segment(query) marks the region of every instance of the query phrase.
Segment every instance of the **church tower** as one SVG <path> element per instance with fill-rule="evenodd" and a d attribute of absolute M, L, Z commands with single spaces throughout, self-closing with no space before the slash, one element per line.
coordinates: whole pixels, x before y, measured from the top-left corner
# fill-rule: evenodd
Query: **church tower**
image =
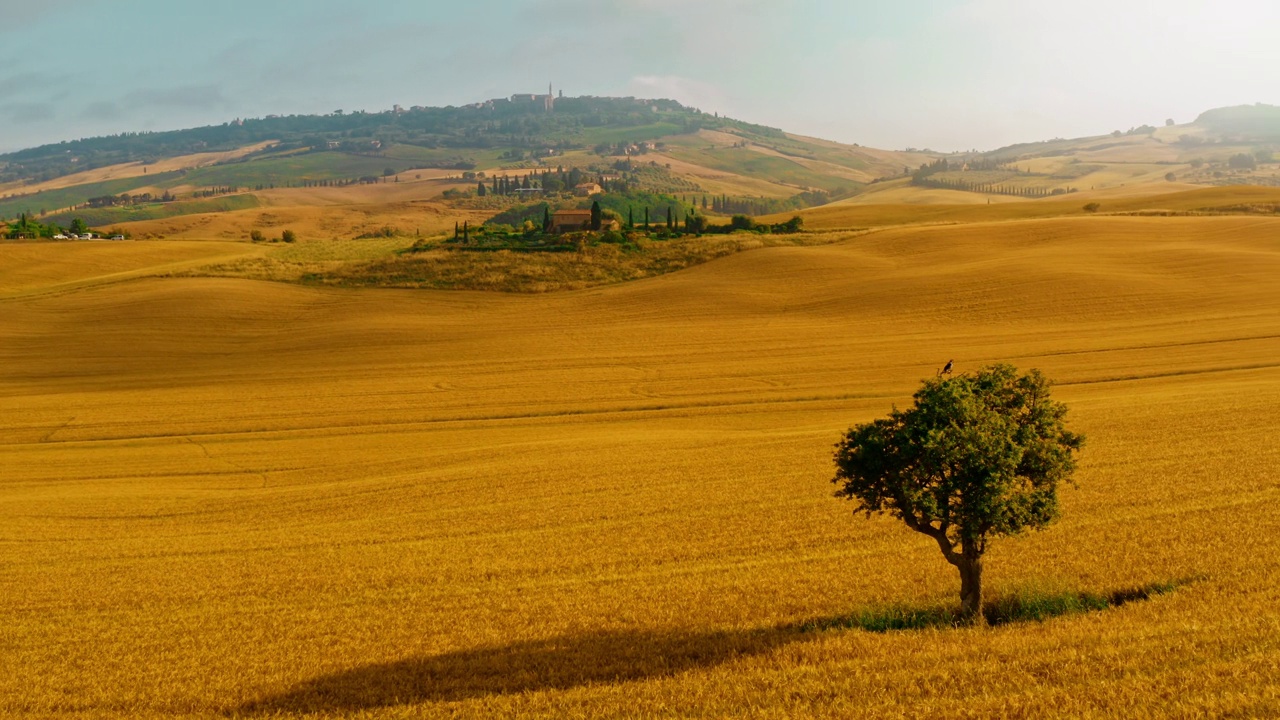
<path fill-rule="evenodd" d="M 545 112 L 550 113 L 554 111 L 554 102 L 555 98 L 553 92 L 553 87 L 552 83 L 549 83 L 548 88 L 548 93 L 544 98 L 544 108 Z"/>

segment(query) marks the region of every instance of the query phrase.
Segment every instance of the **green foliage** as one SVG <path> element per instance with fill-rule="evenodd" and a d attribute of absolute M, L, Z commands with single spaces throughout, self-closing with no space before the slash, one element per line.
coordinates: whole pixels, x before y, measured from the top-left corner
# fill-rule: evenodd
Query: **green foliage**
<path fill-rule="evenodd" d="M 166 183 L 163 187 L 173 187 L 178 185 L 262 188 L 296 186 L 314 186 L 326 183 L 339 185 L 381 182 L 389 161 L 398 173 L 424 164 L 336 151 L 332 152 L 311 152 L 250 158 L 245 161 L 230 162 L 191 170 L 177 180 Z"/>
<path fill-rule="evenodd" d="M 776 234 L 786 234 L 797 233 L 801 231 L 803 227 L 803 218 L 799 216 L 793 216 L 791 219 L 783 223 L 772 226 L 772 231 Z"/>
<path fill-rule="evenodd" d="M 14 217 L 24 212 L 31 214 L 43 208 L 52 212 L 86 204 L 90 198 L 117 195 L 144 187 L 178 181 L 181 175 L 175 172 L 120 179 L 80 185 L 72 187 L 47 190 L 36 193 L 18 194 L 0 199 L 0 217 Z"/>
<path fill-rule="evenodd" d="M 297 238 L 296 234 L 291 230 L 287 229 L 282 232 L 281 240 L 286 243 L 294 243 Z"/>
<path fill-rule="evenodd" d="M 1256 169 L 1257 163 L 1255 156 L 1247 153 L 1239 153 L 1230 157 L 1228 162 L 1229 168 L 1240 170 L 1251 170 Z"/>
<path fill-rule="evenodd" d="M 1086 591 L 1023 589 L 999 596 L 983 608 L 984 619 L 991 626 L 1013 623 L 1044 622 L 1060 616 L 1101 611 L 1171 593 L 1196 578 L 1158 582 L 1101 593 Z M 952 609 L 939 604 L 916 605 L 894 604 L 867 608 L 848 615 L 808 621 L 799 627 L 802 632 L 813 632 L 834 629 L 858 629 L 877 633 L 957 626 L 965 623 L 966 619 Z"/>
<path fill-rule="evenodd" d="M 250 238 L 252 242 L 259 243 L 265 241 L 265 237 L 261 231 L 255 229 L 250 232 Z"/>
<path fill-rule="evenodd" d="M 246 119 L 221 125 L 159 133 L 131 133 L 59 143 L 0 156 L 0 182 L 19 180 L 43 181 L 74 172 L 127 162 L 229 150 L 267 141 L 278 143 L 258 156 L 301 151 L 303 155 L 365 156 L 379 167 L 367 174 L 375 175 L 387 168 L 399 170 L 399 165 L 386 162 L 396 156 L 408 157 L 412 152 L 392 152 L 392 148 L 417 147 L 433 158 L 430 165 L 444 168 L 446 157 L 457 156 L 457 148 L 506 148 L 509 153 L 538 154 L 549 148 L 585 147 L 611 138 L 636 140 L 651 139 L 689 131 L 689 125 L 703 115 L 670 100 L 589 97 L 557 99 L 554 113 L 547 113 L 541 102 L 503 100 L 466 107 L 416 108 L 406 112 L 361 112 Z M 220 180 L 211 184 L 251 185 L 276 180 Z M 464 162 L 453 162 L 449 166 L 465 170 Z"/>
<path fill-rule="evenodd" d="M 612 192 L 595 196 L 592 201 L 598 203 L 602 209 L 611 210 L 620 217 L 641 216 L 643 208 L 648 208 L 654 217 L 665 217 L 670 212 L 676 212 L 682 215 L 689 213 L 690 207 L 677 198 L 666 194 L 652 193 L 640 190 L 633 190 L 622 193 Z"/>
<path fill-rule="evenodd" d="M 484 221 L 483 226 L 506 226 L 517 227 L 521 226 L 527 221 L 535 221 L 540 224 L 549 217 L 551 211 L 549 203 L 540 202 L 529 205 L 517 205 L 503 211 Z"/>
<path fill-rule="evenodd" d="M 1086 212 L 1092 213 L 1096 213 L 1101 207 L 1100 203 L 1096 202 L 1091 202 L 1084 205 L 1082 209 Z"/>
<path fill-rule="evenodd" d="M 718 170 L 751 177 L 763 178 L 779 184 L 801 187 L 817 188 L 829 192 L 847 191 L 852 183 L 846 179 L 820 172 L 790 158 L 763 154 L 748 148 L 685 146 L 674 146 L 667 151 L 674 158 Z"/>
<path fill-rule="evenodd" d="M 393 226 L 388 225 L 377 229 L 360 234 L 356 239 L 369 239 L 392 238 L 401 237 L 407 234 Z"/>
<path fill-rule="evenodd" d="M 1280 139 L 1280 106 L 1260 104 L 1218 108 L 1204 112 L 1197 119 L 1195 124 L 1206 128 L 1219 136 L 1239 136 L 1257 140 Z"/>
<path fill-rule="evenodd" d="M 0 234 L 4 237 L 13 239 L 22 238 L 28 239 L 47 238 L 52 238 L 60 232 L 60 228 L 56 225 L 41 223 L 32 219 L 25 212 L 16 220 L 6 226 L 0 226 L 5 228 Z"/>
<path fill-rule="evenodd" d="M 252 209 L 261 206 L 257 196 L 250 194 L 239 194 L 204 200 L 194 200 L 94 209 L 84 209 L 68 212 L 53 214 L 45 218 L 48 222 L 61 224 L 74 222 L 75 218 L 81 218 L 89 227 L 98 227 L 119 223 L 162 219 L 187 215 Z"/>
<path fill-rule="evenodd" d="M 987 538 L 1047 526 L 1057 515 L 1057 486 L 1074 471 L 1073 453 L 1082 447 L 1083 437 L 1065 429 L 1066 406 L 1049 399 L 1049 383 L 1037 369 L 1020 377 L 1011 365 L 991 365 L 972 374 L 926 380 L 914 396 L 914 406 L 904 411 L 893 410 L 889 417 L 854 427 L 836 448 L 838 496 L 860 502 L 859 511 L 891 513 L 914 527 L 939 531 L 954 547 L 966 541 L 984 544 Z"/>
<path fill-rule="evenodd" d="M 685 218 L 685 232 L 700 235 L 707 231 L 709 223 L 705 215 L 689 213 Z"/>
<path fill-rule="evenodd" d="M 981 612 L 980 562 L 989 539 L 1049 525 L 1058 515 L 1057 488 L 1074 472 L 1074 454 L 1081 448 L 1084 438 L 1065 429 L 1066 406 L 1049 399 L 1049 383 L 1037 369 L 1022 376 L 1010 365 L 993 365 L 971 374 L 926 380 L 914 396 L 913 407 L 850 429 L 835 449 L 837 496 L 857 502 L 859 512 L 891 514 L 938 543 L 946 559 L 960 569 L 966 614 Z"/>

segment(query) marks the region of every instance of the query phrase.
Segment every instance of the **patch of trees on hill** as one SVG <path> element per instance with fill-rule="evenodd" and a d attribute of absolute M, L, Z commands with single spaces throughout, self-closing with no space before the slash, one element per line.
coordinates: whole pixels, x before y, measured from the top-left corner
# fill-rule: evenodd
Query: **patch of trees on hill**
<path fill-rule="evenodd" d="M 89 198 L 86 204 L 90 208 L 101 208 L 127 206 L 143 204 L 173 202 L 177 197 L 166 190 L 161 196 L 154 196 L 150 193 L 132 195 L 125 193 L 118 195 L 109 195 Z"/>
<path fill-rule="evenodd" d="M 1218 108 L 1204 112 L 1196 119 L 1195 124 L 1206 128 L 1215 134 L 1225 138 L 1241 140 L 1280 140 L 1280 106 L 1260 104 Z"/>
<path fill-rule="evenodd" d="M 372 154 L 392 143 L 414 145 L 430 149 L 515 147 L 537 152 L 549 148 L 579 148 L 582 137 L 595 128 L 620 128 L 650 126 L 662 121 L 671 133 L 730 127 L 760 135 L 780 135 L 782 131 L 701 113 L 671 100 L 647 100 L 631 98 L 582 97 L 557 99 L 552 113 L 539 104 L 502 99 L 463 107 L 427 108 L 373 113 L 336 111 L 326 115 L 295 115 L 245 119 L 214 126 L 165 132 L 128 133 L 52 144 L 0 156 L 0 182 L 24 181 L 36 183 L 73 173 L 126 162 L 144 162 L 197 153 L 228 151 L 269 141 L 278 143 L 269 152 L 304 149 Z"/>
<path fill-rule="evenodd" d="M 40 223 L 24 213 L 9 223 L 0 221 L 0 238 L 9 239 L 53 239 L 62 236 L 65 231 L 78 235 L 90 233 L 90 227 L 79 217 L 71 219 L 68 227 L 64 228 L 54 222 Z M 111 229 L 100 232 L 99 236 L 104 235 L 108 237 L 129 237 L 127 232 Z"/>
<path fill-rule="evenodd" d="M 985 182 L 980 179 L 973 180 L 951 177 L 943 178 L 938 176 L 942 173 L 962 170 L 976 172 L 1006 171 L 1021 174 L 1018 170 L 997 159 L 975 159 L 967 161 L 948 161 L 945 157 L 934 162 L 923 165 L 912 174 L 912 184 L 916 186 L 991 194 L 1016 196 L 1030 198 L 1041 198 L 1075 192 L 1075 188 L 1058 188 L 1036 187 Z"/>
<path fill-rule="evenodd" d="M 1028 198 L 1041 198 L 1062 195 L 1077 191 L 1073 188 L 1055 188 L 973 183 L 964 180 L 930 177 L 917 180 L 913 179 L 913 184 L 918 186 L 990 194 L 1016 196 Z"/>

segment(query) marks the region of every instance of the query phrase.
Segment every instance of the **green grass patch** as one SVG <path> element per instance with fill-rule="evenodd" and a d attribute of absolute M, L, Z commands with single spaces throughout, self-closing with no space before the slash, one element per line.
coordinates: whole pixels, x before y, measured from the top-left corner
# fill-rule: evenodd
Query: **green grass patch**
<path fill-rule="evenodd" d="M 1198 579 L 1198 578 L 1159 582 L 1101 593 L 1043 589 L 1034 587 L 1017 590 L 984 603 L 983 615 L 987 625 L 994 626 L 1012 623 L 1043 622 L 1057 617 L 1105 610 L 1167 594 Z M 883 632 L 957 626 L 963 624 L 957 608 L 947 603 L 916 605 L 899 604 L 867 608 L 848 615 L 812 620 L 801 625 L 801 631 L 814 632 L 832 629 L 857 629 L 873 632 Z"/>
<path fill-rule="evenodd" d="M 25 212 L 32 216 L 43 210 L 50 213 L 77 205 L 85 204 L 90 198 L 128 193 L 141 188 L 153 186 L 162 187 L 173 187 L 175 179 L 182 175 L 177 172 L 144 175 L 136 177 L 85 184 L 71 187 L 45 191 L 20 197 L 0 199 L 0 218 L 16 217 Z"/>
<path fill-rule="evenodd" d="M 212 166 L 189 171 L 183 176 L 163 186 L 191 185 L 197 187 L 219 187 L 223 186 L 242 187 L 271 186 L 281 187 L 300 184 L 304 181 L 341 180 L 371 176 L 380 178 L 388 167 L 399 173 L 421 163 L 404 159 L 360 155 L 338 152 L 312 152 L 293 155 L 272 157 Z"/>
<path fill-rule="evenodd" d="M 129 222 L 164 219 L 189 215 L 253 209 L 261 205 L 259 199 L 250 193 L 215 198 L 110 208 L 89 208 L 49 216 L 45 221 L 64 227 L 69 225 L 74 218 L 80 218 L 91 227 L 99 227 Z"/>
<path fill-rule="evenodd" d="M 307 241 L 274 249 L 265 257 L 252 258 L 190 271 L 190 275 L 246 278 L 342 287 L 381 287 L 472 290 L 523 293 L 540 293 L 585 288 L 634 280 L 674 272 L 734 253 L 766 246 L 827 244 L 849 238 L 851 233 L 767 235 L 743 233 L 662 240 L 639 237 L 622 243 L 522 246 L 510 240 L 462 247 L 444 242 L 444 238 L 414 242 L 413 238 L 379 238 L 363 240 Z"/>
<path fill-rule="evenodd" d="M 854 183 L 848 179 L 822 174 L 789 159 L 763 154 L 747 148 L 701 148 L 684 146 L 672 149 L 669 154 L 677 159 L 710 168 L 796 187 L 815 188 L 831 191 L 846 189 Z"/>
<path fill-rule="evenodd" d="M 637 142 L 657 141 L 673 135 L 683 134 L 686 130 L 680 125 L 668 122 L 657 122 L 649 125 L 627 126 L 613 126 L 586 128 L 572 140 L 590 147 L 602 143 Z"/>

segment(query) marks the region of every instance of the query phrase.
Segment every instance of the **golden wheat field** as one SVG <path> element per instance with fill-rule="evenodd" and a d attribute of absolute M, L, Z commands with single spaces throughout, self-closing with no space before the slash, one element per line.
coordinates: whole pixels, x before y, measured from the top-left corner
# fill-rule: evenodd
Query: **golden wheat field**
<path fill-rule="evenodd" d="M 107 254 L 79 260 L 68 243 L 3 246 L 0 271 L 0 716 L 85 718 L 186 717 L 1264 717 L 1280 713 L 1280 217 L 1016 217 L 1032 202 L 968 209 L 980 223 L 885 229 L 814 247 L 764 247 L 639 282 L 544 295 L 303 287 L 244 279 L 174 276 L 173 263 L 221 262 L 256 249 L 245 243 L 156 242 L 97 245 Z M 851 614 L 956 604 L 959 579 L 931 541 L 888 518 L 864 519 L 832 496 L 831 448 L 846 427 L 884 414 L 951 357 L 960 371 L 999 361 L 1043 369 L 1088 441 L 1059 522 L 1045 531 L 996 541 L 987 556 L 987 598 L 1042 592 L 1113 593 L 1158 582 L 1178 584 L 1174 591 L 1109 609 L 983 628 L 935 627 L 885 632 L 838 627 Z M 814 214 L 816 226 L 858 226 L 875 208 L 841 205 Z"/>

